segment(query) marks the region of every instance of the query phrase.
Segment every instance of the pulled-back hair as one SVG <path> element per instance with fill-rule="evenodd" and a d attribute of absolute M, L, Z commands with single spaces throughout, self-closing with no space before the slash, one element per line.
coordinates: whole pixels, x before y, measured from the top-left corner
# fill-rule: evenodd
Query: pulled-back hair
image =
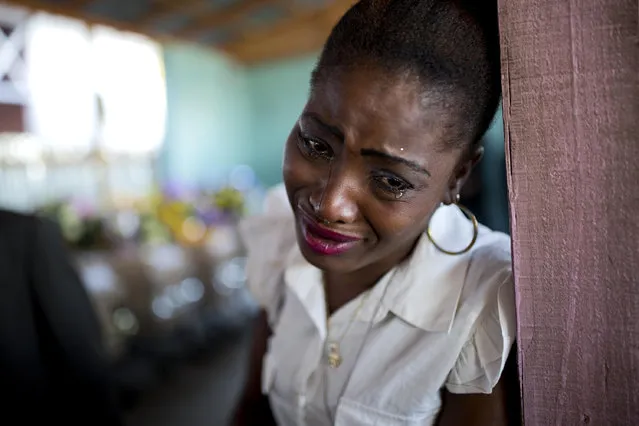
<path fill-rule="evenodd" d="M 372 66 L 397 76 L 416 79 L 422 87 L 425 99 L 431 105 L 435 102 L 455 116 L 456 127 L 446 142 L 449 146 L 462 147 L 478 142 L 488 128 L 499 104 L 501 91 L 500 80 L 499 42 L 496 0 L 362 0 L 355 4 L 341 19 L 334 28 L 325 44 L 311 81 L 313 89 L 333 71 Z"/>

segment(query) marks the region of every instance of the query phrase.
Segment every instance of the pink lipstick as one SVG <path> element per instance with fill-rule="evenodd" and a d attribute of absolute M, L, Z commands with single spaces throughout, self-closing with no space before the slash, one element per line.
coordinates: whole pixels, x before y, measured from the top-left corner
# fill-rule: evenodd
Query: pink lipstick
<path fill-rule="evenodd" d="M 338 255 L 346 252 L 353 248 L 362 239 L 359 237 L 351 236 L 327 229 L 312 221 L 303 216 L 301 221 L 304 239 L 311 250 L 319 254 L 326 255 Z"/>

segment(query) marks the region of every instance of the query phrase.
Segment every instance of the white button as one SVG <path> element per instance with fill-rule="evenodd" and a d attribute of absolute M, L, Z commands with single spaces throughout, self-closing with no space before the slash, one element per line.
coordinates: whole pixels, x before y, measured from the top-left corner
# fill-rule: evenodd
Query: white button
<path fill-rule="evenodd" d="M 298 406 L 300 407 L 304 407 L 306 404 L 306 398 L 304 394 L 299 394 L 297 400 L 298 398 Z"/>

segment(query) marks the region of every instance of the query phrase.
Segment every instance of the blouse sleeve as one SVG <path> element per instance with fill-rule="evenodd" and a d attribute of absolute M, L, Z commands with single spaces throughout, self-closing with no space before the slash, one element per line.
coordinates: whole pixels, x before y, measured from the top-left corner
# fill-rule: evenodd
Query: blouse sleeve
<path fill-rule="evenodd" d="M 499 267 L 493 268 L 489 275 L 481 274 L 491 280 L 488 285 L 496 289 L 478 320 L 477 325 L 470 337 L 463 347 L 454 367 L 449 374 L 445 386 L 450 393 L 461 394 L 477 393 L 490 394 L 499 380 L 515 339 L 516 329 L 515 298 L 512 270 L 509 256 Z"/>
<path fill-rule="evenodd" d="M 277 321 L 284 293 L 283 275 L 287 257 L 296 244 L 296 240 L 293 215 L 283 185 L 278 185 L 270 190 L 267 194 L 263 213 L 246 219 L 241 223 L 239 229 L 242 240 L 247 251 L 247 264 L 246 269 L 248 289 L 259 304 L 265 310 L 270 325 L 274 326 Z"/>

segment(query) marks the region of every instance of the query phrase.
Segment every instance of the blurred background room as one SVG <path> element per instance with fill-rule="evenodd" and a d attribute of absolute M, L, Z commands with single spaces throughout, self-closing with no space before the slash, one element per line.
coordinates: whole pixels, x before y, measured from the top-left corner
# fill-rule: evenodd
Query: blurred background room
<path fill-rule="evenodd" d="M 259 211 L 265 190 L 281 180 L 281 156 L 285 141 L 306 100 L 310 73 L 329 30 L 350 5 L 350 0 L 65 0 L 15 1 L 0 3 L 0 208 L 48 216 L 59 224 L 102 327 L 114 377 L 129 425 L 225 425 L 241 384 L 255 306 L 244 288 L 244 257 L 235 226 L 242 217 Z M 485 157 L 462 198 L 486 225 L 508 232 L 506 177 L 502 120 L 499 112 L 484 140 Z"/>

